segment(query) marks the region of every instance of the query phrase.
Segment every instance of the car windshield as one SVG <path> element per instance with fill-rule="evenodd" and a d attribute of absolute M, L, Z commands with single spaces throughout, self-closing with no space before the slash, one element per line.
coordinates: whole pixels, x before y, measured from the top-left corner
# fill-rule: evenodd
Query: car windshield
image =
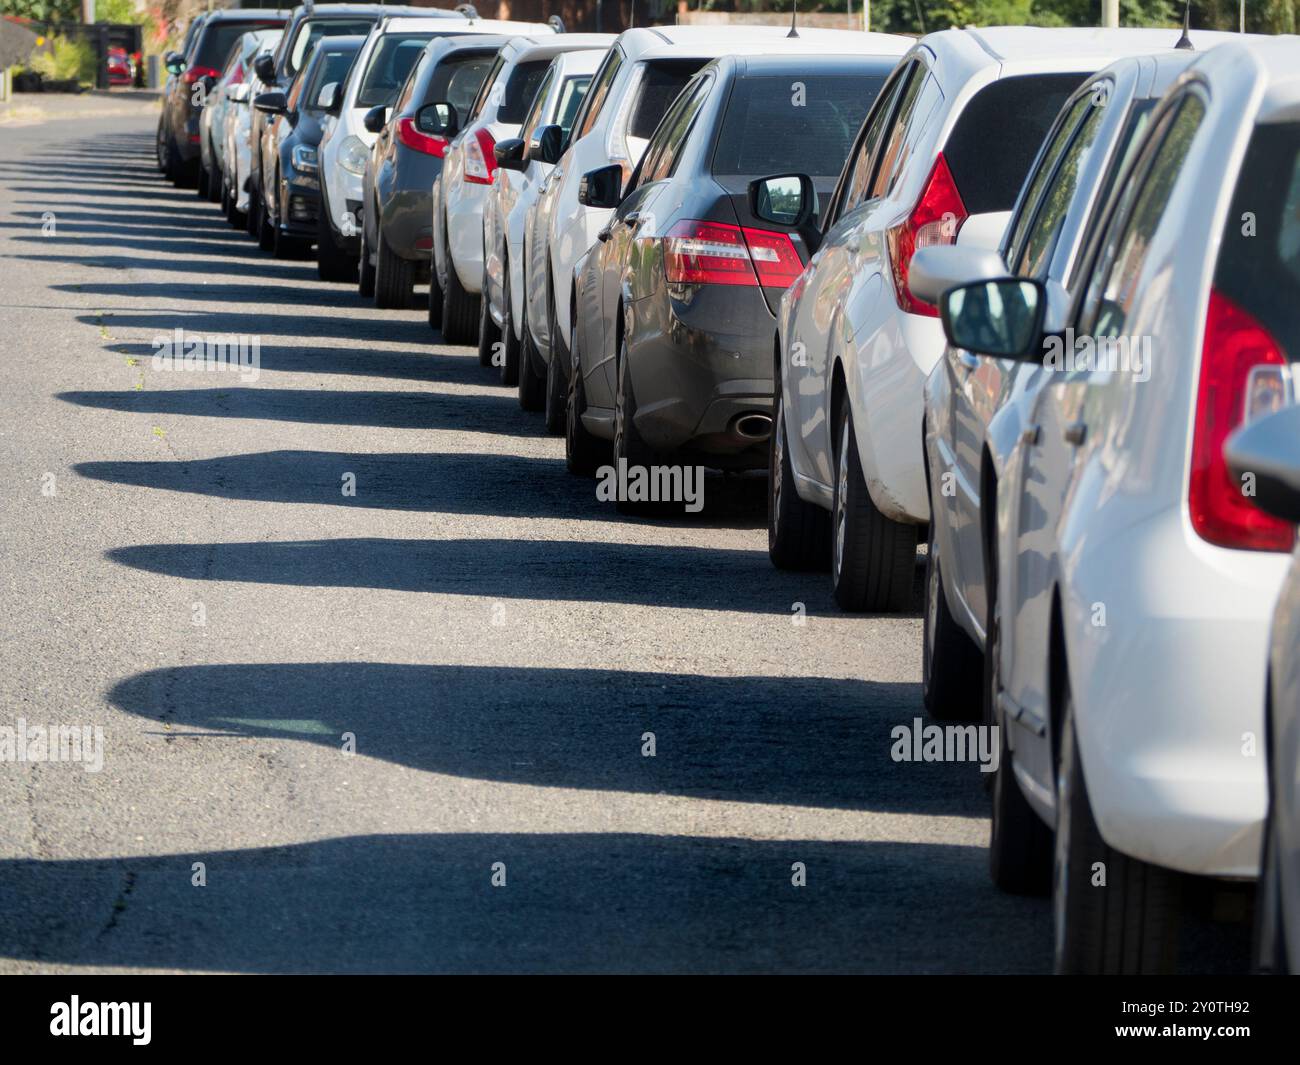
<path fill-rule="evenodd" d="M 356 100 L 356 107 L 391 106 L 415 63 L 434 34 L 423 33 L 387 34 L 378 41 L 371 54 Z"/>
<path fill-rule="evenodd" d="M 745 77 L 736 81 L 721 122 L 711 169 L 715 175 L 761 175 L 797 170 L 815 177 L 837 177 L 865 117 L 884 80 L 885 73 L 874 76 L 851 74 L 818 76 L 799 74 L 796 88 L 792 93 L 792 75 Z"/>
<path fill-rule="evenodd" d="M 298 71 L 309 56 L 316 43 L 324 37 L 331 36 L 348 36 L 352 35 L 367 36 L 374 24 L 374 20 L 366 18 L 349 19 L 333 18 L 305 20 L 300 26 L 292 47 L 286 59 L 286 73 L 292 75 Z"/>

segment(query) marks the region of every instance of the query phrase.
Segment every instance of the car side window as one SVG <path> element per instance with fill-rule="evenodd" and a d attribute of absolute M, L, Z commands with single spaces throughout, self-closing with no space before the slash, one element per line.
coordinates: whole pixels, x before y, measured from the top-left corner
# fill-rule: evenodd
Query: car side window
<path fill-rule="evenodd" d="M 402 113 L 409 103 L 426 61 L 427 55 L 422 54 L 413 67 L 404 84 L 394 105 L 394 113 Z"/>
<path fill-rule="evenodd" d="M 700 78 L 683 92 L 658 127 L 647 150 L 647 156 L 652 149 L 655 153 L 648 166 L 644 167 L 638 186 L 665 179 L 673 173 L 695 118 L 708 94 L 714 80 L 710 75 Z"/>
<path fill-rule="evenodd" d="M 584 110 L 580 121 L 576 122 L 573 140 L 581 139 L 593 128 L 608 97 L 613 83 L 623 63 L 622 52 L 616 47 L 611 49 L 594 78 L 583 104 Z"/>
<path fill-rule="evenodd" d="M 555 69 L 552 65 L 547 71 L 537 90 L 532 103 L 526 116 L 519 135 L 526 144 L 531 143 L 531 139 L 540 123 L 555 74 Z"/>
<path fill-rule="evenodd" d="M 1079 334 L 1107 337 L 1120 337 L 1133 306 L 1139 280 L 1152 239 L 1160 223 L 1206 110 L 1200 97 L 1188 91 L 1156 130 L 1145 160 L 1139 159 L 1137 179 L 1130 180 L 1122 197 L 1108 221 L 1080 315 Z"/>
<path fill-rule="evenodd" d="M 905 162 L 904 149 L 909 140 L 908 135 L 914 116 L 924 121 L 928 114 L 917 115 L 917 106 L 922 94 L 922 89 L 930 79 L 928 73 L 921 64 L 916 63 L 917 70 L 910 78 L 901 98 L 899 105 L 878 153 L 880 160 L 875 176 L 862 200 L 872 199 L 885 195 L 893 185 Z"/>
<path fill-rule="evenodd" d="M 461 124 L 462 129 L 467 126 L 475 120 L 484 106 L 505 64 L 504 58 L 498 56 L 485 78 L 475 99 L 468 115 Z"/>
<path fill-rule="evenodd" d="M 915 75 L 918 63 L 913 62 L 896 74 L 891 82 L 883 89 L 867 119 L 855 150 L 851 167 L 838 191 L 838 198 L 827 218 L 827 227 L 862 201 L 871 182 L 879 147 L 888 127 L 898 99 Z"/>
<path fill-rule="evenodd" d="M 1006 261 L 1012 265 L 1022 257 L 1024 244 L 1045 187 L 1052 178 L 1057 162 L 1076 131 L 1083 113 L 1091 104 L 1091 94 L 1085 94 L 1080 96 L 1057 121 L 1056 127 L 1049 135 L 1008 228 L 1010 236 L 1006 249 Z"/>
<path fill-rule="evenodd" d="M 1103 118 L 1103 108 L 1090 103 L 1040 200 L 1032 223 L 1027 230 L 1022 254 L 1012 264 L 1012 272 L 1018 276 L 1045 277 L 1078 184 L 1081 162 L 1095 142 Z"/>

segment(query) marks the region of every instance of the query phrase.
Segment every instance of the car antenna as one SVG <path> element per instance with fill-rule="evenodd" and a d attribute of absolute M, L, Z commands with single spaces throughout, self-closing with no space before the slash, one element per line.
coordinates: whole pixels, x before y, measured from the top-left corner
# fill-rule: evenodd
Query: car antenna
<path fill-rule="evenodd" d="M 1184 50 L 1194 50 L 1194 46 L 1189 37 L 1190 19 L 1190 4 L 1191 0 L 1187 0 L 1185 7 L 1182 34 L 1180 38 L 1175 45 L 1175 49 Z"/>
<path fill-rule="evenodd" d="M 797 0 L 792 0 L 791 26 L 786 38 L 799 38 L 796 25 L 797 11 Z"/>

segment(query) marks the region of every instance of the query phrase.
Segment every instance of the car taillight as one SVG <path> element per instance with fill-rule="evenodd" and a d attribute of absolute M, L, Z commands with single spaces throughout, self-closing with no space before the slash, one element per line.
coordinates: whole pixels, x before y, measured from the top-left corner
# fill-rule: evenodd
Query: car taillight
<path fill-rule="evenodd" d="M 445 156 L 449 141 L 442 137 L 426 134 L 417 129 L 413 119 L 409 117 L 404 117 L 398 121 L 398 136 L 401 143 L 408 147 L 420 152 L 441 158 Z"/>
<path fill-rule="evenodd" d="M 916 205 L 905 220 L 887 230 L 886 235 L 897 303 L 904 312 L 932 317 L 938 317 L 938 308 L 915 297 L 907 286 L 907 277 L 911 259 L 915 252 L 925 247 L 955 243 L 959 229 L 968 216 L 944 156 L 939 154 Z"/>
<path fill-rule="evenodd" d="M 240 84 L 244 82 L 244 68 L 242 64 L 237 64 L 233 73 L 228 83 L 230 85 Z"/>
<path fill-rule="evenodd" d="M 468 183 L 491 184 L 497 167 L 494 151 L 495 140 L 485 128 L 479 128 L 471 137 L 467 138 L 465 146 L 464 177 Z"/>
<path fill-rule="evenodd" d="M 1293 400 L 1288 361 L 1280 346 L 1256 319 L 1217 290 L 1211 291 L 1205 327 L 1192 449 L 1188 505 L 1193 529 L 1202 539 L 1219 546 L 1249 550 L 1290 551 L 1294 541 L 1294 527 L 1256 508 L 1229 470 L 1222 453 L 1224 441 L 1234 429 Z"/>
<path fill-rule="evenodd" d="M 187 84 L 192 85 L 201 78 L 208 77 L 219 78 L 221 72 L 212 68 L 195 65 L 184 72 L 181 79 Z"/>
<path fill-rule="evenodd" d="M 663 242 L 665 278 L 669 283 L 787 286 L 799 275 L 803 267 L 793 243 L 785 233 L 696 220 L 683 220 L 672 227 Z"/>

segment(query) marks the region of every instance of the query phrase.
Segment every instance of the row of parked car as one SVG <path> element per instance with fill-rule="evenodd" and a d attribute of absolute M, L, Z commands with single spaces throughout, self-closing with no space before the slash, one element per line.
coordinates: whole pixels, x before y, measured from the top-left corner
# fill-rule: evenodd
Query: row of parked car
<path fill-rule="evenodd" d="M 682 464 L 767 472 L 770 560 L 781 569 L 829 570 L 835 601 L 846 611 L 906 610 L 926 541 L 922 674 L 925 707 L 938 722 L 998 728 L 1001 756 L 992 778 L 991 875 L 1003 890 L 1053 895 L 1058 971 L 1145 972 L 1177 967 L 1181 917 L 1219 884 L 1257 881 L 1255 965 L 1285 971 L 1300 958 L 1300 678 L 1291 654 L 1300 622 L 1300 580 L 1289 560 L 1300 515 L 1300 424 L 1289 352 L 1300 352 L 1300 40 L 1184 31 L 1008 28 L 945 30 L 914 40 L 882 34 L 747 26 L 634 28 L 614 37 L 477 18 L 476 12 L 336 5 L 201 15 L 175 55 L 158 133 L 159 167 L 178 184 L 192 183 L 277 256 L 316 255 L 322 281 L 351 283 L 379 308 L 408 308 L 427 282 L 429 322 L 447 342 L 477 344 L 480 361 L 565 440 L 568 469 L 587 478 L 601 467 Z"/>

